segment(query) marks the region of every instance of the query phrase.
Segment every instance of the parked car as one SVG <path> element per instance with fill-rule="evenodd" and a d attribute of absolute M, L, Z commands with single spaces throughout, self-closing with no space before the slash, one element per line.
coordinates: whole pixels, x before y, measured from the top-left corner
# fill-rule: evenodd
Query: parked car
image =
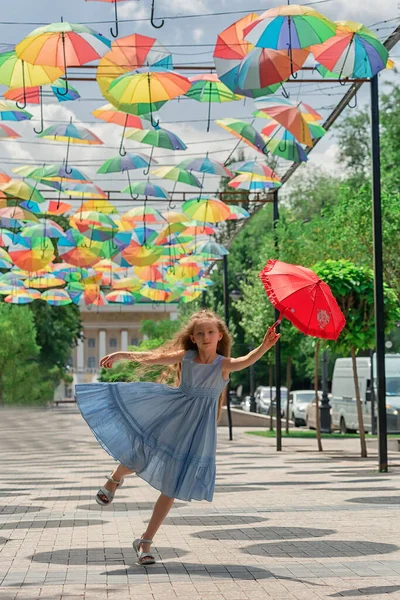
<path fill-rule="evenodd" d="M 343 433 L 356 432 L 359 428 L 352 364 L 352 358 L 338 358 L 335 363 L 332 382 L 332 427 L 339 429 Z M 385 354 L 386 398 L 387 428 L 389 433 L 400 433 L 400 354 Z M 357 357 L 356 360 L 363 416 L 365 432 L 370 432 L 372 428 L 372 417 L 371 400 L 372 396 L 371 383 L 371 357 Z M 373 360 L 374 387 L 376 399 L 376 356 L 374 353 Z"/>
<path fill-rule="evenodd" d="M 230 391 L 229 395 L 230 399 L 230 406 L 233 408 L 237 409 L 241 409 L 242 408 L 240 399 L 237 395 L 235 391 L 231 390 Z"/>
<path fill-rule="evenodd" d="M 312 397 L 310 402 L 306 405 L 305 416 L 305 422 L 306 426 L 310 429 L 316 429 L 316 408 L 315 393 L 316 392 L 312 391 Z M 318 391 L 319 404 L 321 403 L 322 397 L 322 391 Z"/>
<path fill-rule="evenodd" d="M 246 395 L 243 400 L 242 399 L 241 406 L 243 411 L 250 412 L 251 395 Z"/>
<path fill-rule="evenodd" d="M 315 396 L 315 392 L 312 390 L 295 390 L 290 393 L 289 398 L 289 412 L 290 418 L 293 422 L 296 428 L 302 425 L 306 425 L 306 410 L 309 404 L 314 400 Z"/>
<path fill-rule="evenodd" d="M 276 415 L 276 386 L 259 386 L 256 390 L 255 397 L 257 412 L 264 414 L 271 415 L 269 414 Z M 284 416 L 288 391 L 286 387 L 281 387 L 281 416 Z"/>

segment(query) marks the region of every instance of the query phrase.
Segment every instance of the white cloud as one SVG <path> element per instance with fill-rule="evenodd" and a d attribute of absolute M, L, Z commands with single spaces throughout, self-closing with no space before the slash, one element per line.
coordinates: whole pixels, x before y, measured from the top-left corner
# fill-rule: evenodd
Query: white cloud
<path fill-rule="evenodd" d="M 202 38 L 204 34 L 204 29 L 200 28 L 195 28 L 192 33 L 192 34 L 194 41 L 199 42 Z"/>

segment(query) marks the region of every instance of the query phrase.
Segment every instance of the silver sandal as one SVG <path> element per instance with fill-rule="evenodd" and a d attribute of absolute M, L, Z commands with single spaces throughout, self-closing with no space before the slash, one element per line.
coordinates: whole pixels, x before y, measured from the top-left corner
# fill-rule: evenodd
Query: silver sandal
<path fill-rule="evenodd" d="M 133 541 L 133 548 L 137 554 L 138 560 L 138 564 L 145 566 L 150 564 L 154 564 L 156 562 L 153 555 L 139 550 L 141 543 L 148 543 L 152 544 L 154 540 L 147 540 L 142 538 L 138 538 Z"/>
<path fill-rule="evenodd" d="M 96 502 L 100 505 L 107 506 L 112 503 L 116 490 L 113 491 L 107 490 L 103 485 L 98 491 L 95 497 Z M 117 484 L 117 489 L 123 485 L 124 477 L 117 481 L 113 478 L 111 473 L 110 475 L 106 476 L 107 480 Z M 109 501 L 105 501 L 99 496 L 102 495 L 106 497 Z"/>

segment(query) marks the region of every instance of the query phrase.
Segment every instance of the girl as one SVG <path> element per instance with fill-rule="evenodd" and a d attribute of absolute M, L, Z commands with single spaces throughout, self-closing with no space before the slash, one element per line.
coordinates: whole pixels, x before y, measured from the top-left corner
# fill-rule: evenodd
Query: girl
<path fill-rule="evenodd" d="M 107 478 L 107 482 L 97 493 L 96 500 L 101 506 L 112 503 L 116 489 L 122 485 L 124 476 L 134 472 L 161 492 L 146 530 L 141 538 L 134 540 L 133 545 L 141 565 L 153 564 L 155 560 L 150 551 L 150 546 L 156 533 L 172 506 L 175 498 L 187 501 L 196 500 L 212 501 L 215 482 L 216 426 L 220 416 L 230 373 L 246 368 L 257 361 L 275 344 L 279 337 L 274 328 L 268 330 L 261 345 L 244 357 L 230 359 L 231 337 L 225 324 L 214 312 L 203 310 L 192 315 L 188 323 L 175 336 L 173 340 L 157 350 L 149 352 L 117 352 L 101 358 L 100 366 L 109 368 L 118 360 L 127 359 L 146 365 L 166 365 L 162 378 L 163 382 L 174 373 L 177 387 L 151 382 L 111 383 L 97 383 L 76 385 L 76 396 L 80 411 L 103 448 L 120 463 Z"/>

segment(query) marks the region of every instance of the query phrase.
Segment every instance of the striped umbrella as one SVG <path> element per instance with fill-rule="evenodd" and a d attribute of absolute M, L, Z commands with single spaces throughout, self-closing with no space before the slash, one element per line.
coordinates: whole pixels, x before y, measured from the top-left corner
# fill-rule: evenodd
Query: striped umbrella
<path fill-rule="evenodd" d="M 185 95 L 190 98 L 200 102 L 208 102 L 208 109 L 207 132 L 210 128 L 211 112 L 211 103 L 218 103 L 236 101 L 241 99 L 241 97 L 233 93 L 225 84 L 220 81 L 217 74 L 201 74 L 190 77 L 189 79 L 191 86 Z"/>
<path fill-rule="evenodd" d="M 15 103 L 8 101 L 4 100 L 0 100 L 0 120 L 5 121 L 18 121 L 16 122 L 32 119 L 32 114 L 25 110 L 18 108 Z"/>
<path fill-rule="evenodd" d="M 50 289 L 45 291 L 41 293 L 41 299 L 45 301 L 50 305 L 55 306 L 63 306 L 72 303 L 72 301 L 67 291 L 65 290 L 54 289 Z"/>
<path fill-rule="evenodd" d="M 130 139 L 142 143 L 147 144 L 152 146 L 150 157 L 150 164 L 153 156 L 154 147 L 161 147 L 166 149 L 178 151 L 179 150 L 185 150 L 188 148 L 181 139 L 172 132 L 157 125 L 153 130 L 147 129 L 144 130 L 132 129 L 126 137 L 126 139 Z M 150 167 L 143 173 L 147 176 Z"/>
<path fill-rule="evenodd" d="M 97 118 L 107 122 L 119 125 L 123 127 L 119 152 L 122 157 L 126 153 L 123 147 L 125 132 L 127 127 L 133 127 L 137 129 L 142 129 L 149 124 L 144 122 L 144 120 L 149 121 L 149 118 L 146 114 L 142 119 L 137 116 L 129 114 L 125 112 L 117 110 L 114 105 L 109 103 L 93 111 L 92 114 Z"/>

